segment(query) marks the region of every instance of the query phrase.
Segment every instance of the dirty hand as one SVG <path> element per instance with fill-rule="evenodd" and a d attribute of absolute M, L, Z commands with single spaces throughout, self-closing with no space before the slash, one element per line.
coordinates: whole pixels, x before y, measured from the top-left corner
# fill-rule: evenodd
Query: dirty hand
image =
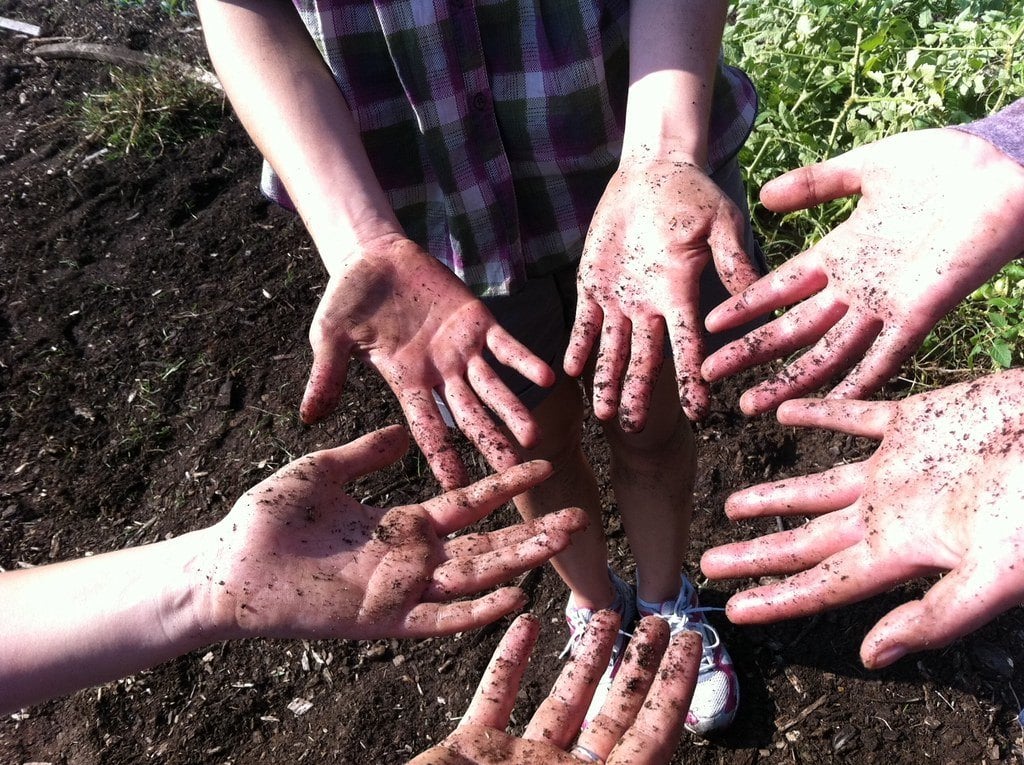
<path fill-rule="evenodd" d="M 309 424 L 326 416 L 338 404 L 346 378 L 350 356 L 362 359 L 379 372 L 399 400 L 414 437 L 440 483 L 446 489 L 466 485 L 468 474 L 456 451 L 432 393 L 436 391 L 446 401 L 456 423 L 497 471 L 517 463 L 516 451 L 488 411 L 488 407 L 524 447 L 534 447 L 539 432 L 527 408 L 505 387 L 483 355 L 488 349 L 496 359 L 538 385 L 547 386 L 555 382 L 552 370 L 498 325 L 491 313 L 451 272 L 408 239 L 391 234 L 370 245 L 372 256 L 353 257 L 333 275 L 317 310 L 309 335 L 315 358 L 301 408 L 302 419 Z"/>
<path fill-rule="evenodd" d="M 715 380 L 811 346 L 776 376 L 745 392 L 739 404 L 745 413 L 758 414 L 826 384 L 833 376 L 854 367 L 828 396 L 860 398 L 879 388 L 917 348 L 937 320 L 1024 249 L 1024 168 L 982 139 L 949 128 L 898 135 L 852 151 L 826 162 L 794 170 L 766 184 L 760 195 L 766 208 L 785 213 L 855 194 L 862 195 L 852 215 L 817 244 L 712 311 L 705 322 L 709 332 L 724 331 L 788 305 L 789 312 L 707 357 L 702 370 L 706 379 Z"/>
<path fill-rule="evenodd" d="M 790 573 L 789 578 L 733 596 L 727 607 L 728 618 L 737 623 L 761 623 L 806 615 L 863 599 L 925 574 L 945 573 L 922 598 L 894 609 L 874 626 L 862 643 L 861 656 L 866 667 L 885 667 L 910 652 L 941 646 L 979 627 L 1024 599 L 1024 470 L 1024 371 L 1014 370 L 893 402 L 806 400 L 785 402 L 778 411 L 779 422 L 789 425 L 818 426 L 883 440 L 870 459 L 813 475 L 761 485 L 733 494 L 725 508 L 731 519 L 784 515 L 819 515 L 799 528 L 708 550 L 701 561 L 704 574 L 717 579 Z"/>
<path fill-rule="evenodd" d="M 568 661 L 548 696 L 533 715 L 521 738 L 506 733 L 524 671 L 541 627 L 538 618 L 528 613 L 517 618 L 502 640 L 480 682 L 470 705 L 455 731 L 441 743 L 412 760 L 413 765 L 526 765 L 534 763 L 561 763 L 600 762 L 642 765 L 668 762 L 676 750 L 697 677 L 701 648 L 699 635 L 685 630 L 670 639 L 666 621 L 650 616 L 639 622 L 601 714 L 582 732 L 580 726 L 618 633 L 619 616 L 610 610 L 596 613 L 587 628 L 578 657 Z"/>
<path fill-rule="evenodd" d="M 495 531 L 447 538 L 547 477 L 552 470 L 546 462 L 529 462 L 419 504 L 384 509 L 361 503 L 344 492 L 345 483 L 397 461 L 409 443 L 402 427 L 390 426 L 346 445 L 301 457 L 246 493 L 211 531 L 216 542 L 197 568 L 198 586 L 204 594 L 205 622 L 213 633 L 233 637 L 353 638 L 422 637 L 455 633 L 487 624 L 524 605 L 525 597 L 520 589 L 508 586 L 476 600 L 450 602 L 490 588 L 546 561 L 569 544 L 569 536 L 587 524 L 581 510 L 567 509 L 538 520 Z"/>
<path fill-rule="evenodd" d="M 579 266 L 576 317 L 563 367 L 570 376 L 580 376 L 598 344 L 593 384 L 593 405 L 596 416 L 604 421 L 618 415 L 624 430 L 641 431 L 646 423 L 652 390 L 663 362 L 665 331 L 670 338 L 682 407 L 689 418 L 698 420 L 708 408 L 709 391 L 699 372 L 703 351 L 699 313 L 699 278 L 711 256 L 725 285 L 735 293 L 753 282 L 757 275 L 743 247 L 743 219 L 738 209 L 698 167 L 681 161 L 623 161 L 604 193 L 593 218 Z"/>

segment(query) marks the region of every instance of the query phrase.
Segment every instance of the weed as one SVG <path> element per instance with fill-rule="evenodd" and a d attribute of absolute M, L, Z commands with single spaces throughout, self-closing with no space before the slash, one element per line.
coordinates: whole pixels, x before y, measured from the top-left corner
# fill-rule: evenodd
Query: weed
<path fill-rule="evenodd" d="M 171 15 L 196 15 L 189 7 L 193 4 L 186 0 L 159 0 L 160 9 Z M 153 0 L 114 0 L 117 5 L 130 8 L 142 8 Z"/>
<path fill-rule="evenodd" d="M 110 73 L 113 88 L 105 93 L 87 93 L 78 106 L 81 124 L 90 137 L 103 141 L 117 157 L 132 154 L 159 156 L 168 145 L 182 144 L 193 138 L 216 131 L 224 115 L 223 98 L 202 84 L 169 72 L 155 70 L 141 75 L 114 68 Z"/>

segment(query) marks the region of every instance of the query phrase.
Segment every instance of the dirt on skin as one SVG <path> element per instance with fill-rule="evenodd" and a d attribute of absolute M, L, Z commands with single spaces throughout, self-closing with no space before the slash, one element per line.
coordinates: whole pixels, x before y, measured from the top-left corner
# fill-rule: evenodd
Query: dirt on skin
<path fill-rule="evenodd" d="M 236 497 L 291 459 L 403 419 L 392 395 L 372 372 L 355 364 L 340 409 L 318 427 L 301 426 L 297 411 L 311 359 L 306 331 L 327 277 L 300 223 L 258 196 L 259 157 L 228 108 L 217 132 L 165 150 L 158 158 L 95 156 L 103 147 L 87 139 L 70 116 L 69 102 L 111 87 L 108 65 L 85 61 L 35 59 L 24 37 L 0 30 L 0 206 L 0 567 L 12 570 L 155 541 L 218 521 Z M 508 620 L 477 632 L 433 640 L 368 642 L 256 640 L 214 645 L 135 676 L 34 707 L 0 720 L 0 763 L 42 762 L 81 765 L 132 763 L 399 763 L 441 739 L 455 726 Z M 739 628 L 712 616 L 731 652 L 742 683 L 742 708 L 733 727 L 710 741 L 684 739 L 677 763 L 1001 763 L 1021 761 L 1017 665 L 1021 665 L 1024 623 L 1017 608 L 950 648 L 909 657 L 883 672 L 867 672 L 858 663 L 858 643 L 871 625 L 890 608 L 923 592 L 923 582 L 823 616 L 763 627 Z M 769 416 L 746 420 L 737 409 L 738 392 L 755 379 L 748 376 L 715 388 L 711 412 L 697 430 L 700 458 L 690 571 L 706 547 L 776 528 L 775 520 L 729 524 L 722 512 L 727 493 L 758 482 L 815 471 L 865 456 L 872 443 L 845 436 L 782 428 Z M 44 35 L 128 47 L 207 66 L 197 19 L 105 0 L 89 2 L 0 0 L 0 15 L 42 25 Z M 561 667 L 566 591 L 548 566 L 521 579 L 544 628 L 513 717 L 519 731 Z M 403 504 L 439 493 L 421 455 L 414 448 L 395 467 L 354 482 L 352 495 L 378 505 Z M 585 441 L 609 504 L 605 522 L 616 567 L 628 578 L 634 569 L 607 484 L 608 462 L 592 425 Z M 698 577 L 704 604 L 720 606 L 745 581 L 706 583 Z M 482 530 L 506 525 L 517 517 L 506 507 L 480 524 Z"/>

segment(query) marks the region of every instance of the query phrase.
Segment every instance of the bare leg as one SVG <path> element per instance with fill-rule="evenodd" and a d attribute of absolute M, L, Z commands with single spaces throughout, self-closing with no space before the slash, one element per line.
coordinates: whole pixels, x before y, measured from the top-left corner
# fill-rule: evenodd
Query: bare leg
<path fill-rule="evenodd" d="M 582 426 L 585 408 L 579 384 L 575 379 L 562 376 L 554 389 L 532 413 L 543 431 L 539 447 L 522 453 L 523 459 L 544 459 L 551 462 L 555 470 L 554 474 L 539 486 L 516 497 L 515 504 L 525 519 L 533 519 L 565 507 L 578 507 L 586 511 L 590 519 L 590 527 L 574 536 L 572 546 L 552 559 L 553 566 L 572 591 L 577 606 L 594 610 L 608 607 L 613 603 L 614 593 L 607 572 L 607 548 L 602 525 L 600 496 L 595 475 L 582 450 Z"/>
<path fill-rule="evenodd" d="M 637 565 L 637 596 L 652 603 L 676 598 L 680 588 L 680 575 L 688 548 L 696 464 L 692 430 L 679 405 L 672 364 L 666 363 L 655 388 L 647 426 L 641 433 L 625 433 L 615 421 L 602 423 L 612 456 L 611 481 L 630 547 Z"/>

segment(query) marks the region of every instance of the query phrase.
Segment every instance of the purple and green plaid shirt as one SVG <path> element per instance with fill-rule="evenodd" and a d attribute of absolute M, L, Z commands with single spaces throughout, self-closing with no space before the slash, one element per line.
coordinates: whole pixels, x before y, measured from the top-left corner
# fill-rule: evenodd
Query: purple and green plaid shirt
<path fill-rule="evenodd" d="M 546 273 L 579 259 L 590 220 L 620 156 L 628 81 L 628 0 L 588 0 L 550 3 L 523 0 L 293 0 L 358 124 L 371 164 L 407 235 L 444 263 L 480 297 L 514 293 L 527 277 Z M 709 169 L 716 169 L 738 152 L 751 129 L 758 105 L 754 88 L 742 72 L 722 65 L 717 76 L 710 130 Z M 290 207 L 287 194 L 271 168 L 264 167 L 263 189 L 270 198 Z"/>

